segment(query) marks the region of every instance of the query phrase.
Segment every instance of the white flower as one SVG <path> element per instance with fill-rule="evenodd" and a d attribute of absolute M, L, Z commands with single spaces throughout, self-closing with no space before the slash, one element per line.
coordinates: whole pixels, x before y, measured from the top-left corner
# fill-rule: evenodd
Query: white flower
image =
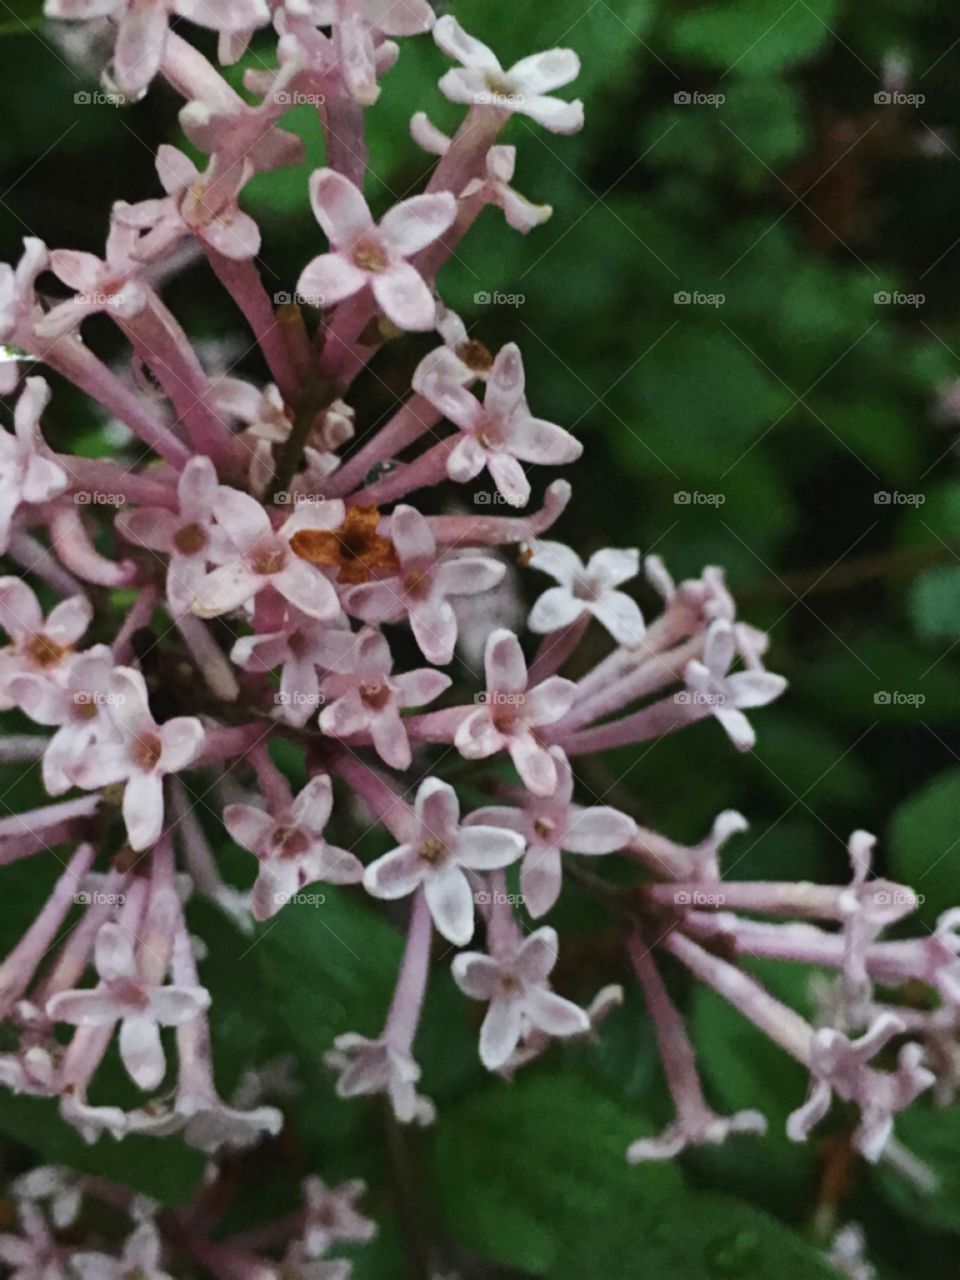
<path fill-rule="evenodd" d="M 639 572 L 639 552 L 635 549 L 621 550 L 607 549 L 594 552 L 586 566 L 575 552 L 561 543 L 545 541 L 536 544 L 527 565 L 551 575 L 561 585 L 549 589 L 536 601 L 529 618 L 530 630 L 543 634 L 571 624 L 587 613 L 596 618 L 621 646 L 634 647 L 643 639 L 644 623 L 639 607 L 632 598 L 616 588 Z"/>

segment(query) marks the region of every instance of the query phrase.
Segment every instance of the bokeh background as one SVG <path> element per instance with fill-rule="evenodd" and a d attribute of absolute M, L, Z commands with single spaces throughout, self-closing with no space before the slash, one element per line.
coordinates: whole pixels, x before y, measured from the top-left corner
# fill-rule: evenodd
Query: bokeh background
<path fill-rule="evenodd" d="M 584 551 L 615 543 L 657 552 L 678 578 L 723 564 L 743 616 L 771 632 L 770 666 L 790 678 L 788 697 L 756 715 L 758 748 L 739 758 L 713 723 L 584 765 L 589 787 L 677 839 L 698 840 L 721 808 L 740 808 L 752 823 L 727 857 L 733 877 L 847 880 L 846 836 L 858 826 L 880 835 L 882 868 L 924 894 L 921 929 L 960 899 L 960 481 L 956 448 L 960 409 L 960 35 L 955 7 L 934 0 L 858 5 L 832 0 L 755 0 L 702 4 L 646 0 L 456 0 L 455 15 L 509 62 L 537 49 L 569 44 L 580 53 L 587 126 L 577 138 L 557 138 L 516 117 L 506 137 L 518 147 L 517 187 L 556 212 L 527 239 L 488 210 L 440 279 L 445 296 L 485 343 L 520 342 L 534 412 L 575 429 L 587 446 L 558 535 Z M 304 1172 L 368 1177 L 381 1240 L 356 1256 L 360 1280 L 425 1276 L 423 1256 L 440 1257 L 450 1277 L 802 1277 L 831 1274 L 820 1253 L 834 1225 L 861 1221 L 881 1278 L 955 1275 L 960 1231 L 960 1108 L 919 1105 L 897 1125 L 902 1141 L 938 1171 L 940 1190 L 924 1197 L 892 1172 L 855 1161 L 843 1112 L 806 1148 L 783 1137 L 784 1117 L 804 1096 L 804 1075 L 717 1001 L 669 975 L 692 1020 L 711 1099 L 720 1109 L 759 1105 L 770 1118 L 770 1136 L 686 1155 L 669 1167 L 627 1168 L 624 1146 L 670 1115 L 641 1002 L 630 993 L 597 1046 L 557 1049 L 511 1087 L 484 1077 L 475 1060 L 476 1016 L 438 975 L 418 1053 L 442 1119 L 434 1132 L 398 1135 L 375 1107 L 337 1104 L 318 1056 L 337 1032 L 378 1026 L 401 942 L 394 928 L 352 898 L 333 898 L 325 914 L 290 907 L 240 964 L 246 942 L 210 907 L 193 909 L 210 951 L 202 974 L 214 993 L 219 1069 L 228 1092 L 251 1064 L 292 1052 L 305 1087 L 281 1139 L 229 1164 L 231 1220 L 244 1224 L 286 1206 Z M 180 142 L 176 98 L 159 84 L 145 101 L 122 109 L 74 100 L 97 83 L 77 34 L 45 29 L 35 4 L 0 1 L 0 259 L 15 260 L 23 234 L 99 253 L 112 201 L 156 195 L 152 156 L 160 141 Z M 83 1147 L 46 1105 L 0 1096 L 0 1169 L 6 1177 L 42 1159 L 73 1162 L 180 1204 L 199 1194 L 203 1160 L 174 1141 Z M 377 212 L 421 183 L 428 162 L 406 135 L 409 116 L 420 108 L 445 127 L 458 117 L 435 88 L 446 61 L 426 38 L 407 41 L 370 119 L 370 199 Z M 308 164 L 254 181 L 245 200 L 265 230 L 261 266 L 269 288 L 288 291 L 321 239 L 305 200 L 305 178 L 323 154 L 310 107 L 287 117 L 308 143 Z M 554 914 L 568 937 L 559 984 L 582 999 L 607 980 L 629 981 L 613 921 L 569 889 Z M 214 278 L 201 263 L 170 280 L 166 296 L 211 359 L 263 376 Z M 360 427 L 387 411 L 425 348 L 414 339 L 389 347 L 358 394 Z M 20 936 L 53 876 L 33 866 L 0 870 L 2 948 Z M 56 388 L 47 435 L 80 451 L 106 448 L 103 422 L 70 388 Z M 759 966 L 765 980 L 802 1007 L 809 1002 L 809 974 Z M 3 784 L 0 805 L 15 811 L 39 800 L 39 783 L 16 772 Z M 84 332 L 93 346 L 121 358 L 111 327 L 94 320 Z M 260 65 L 269 48 L 256 43 L 243 65 Z"/>

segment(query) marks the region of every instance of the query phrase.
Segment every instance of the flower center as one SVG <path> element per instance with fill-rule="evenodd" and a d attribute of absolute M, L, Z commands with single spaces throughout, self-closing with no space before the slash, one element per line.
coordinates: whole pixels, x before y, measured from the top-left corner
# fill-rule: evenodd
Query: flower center
<path fill-rule="evenodd" d="M 456 354 L 465 365 L 472 370 L 479 373 L 484 373 L 490 370 L 493 364 L 493 355 L 484 344 L 474 339 L 465 339 L 456 346 L 455 350 Z"/>
<path fill-rule="evenodd" d="M 447 858 L 449 851 L 444 843 L 436 837 L 429 837 L 421 843 L 418 852 L 419 858 L 433 867 L 440 865 Z"/>
<path fill-rule="evenodd" d="M 541 838 L 547 838 L 553 833 L 554 827 L 554 823 L 549 819 L 541 816 L 536 818 L 532 824 L 534 832 Z"/>
<path fill-rule="evenodd" d="M 138 738 L 131 751 L 131 759 L 138 768 L 147 772 L 153 771 L 161 759 L 163 749 L 161 740 L 157 735 L 148 733 Z"/>
<path fill-rule="evenodd" d="M 599 598 L 600 594 L 595 583 L 588 577 L 581 575 L 577 575 L 572 587 L 572 593 L 576 599 L 587 602 L 594 602 Z"/>
<path fill-rule="evenodd" d="M 186 555 L 193 555 L 205 547 L 208 539 L 205 531 L 199 524 L 191 523 L 180 528 L 173 537 L 173 543 L 176 550 Z"/>
<path fill-rule="evenodd" d="M 70 646 L 61 646 L 42 632 L 34 634 L 24 646 L 24 651 L 34 664 L 40 667 L 45 668 L 58 665 L 70 651 Z"/>
<path fill-rule="evenodd" d="M 256 552 L 251 560 L 251 566 L 254 572 L 262 576 L 269 576 L 281 572 L 286 562 L 286 548 L 282 546 L 264 547 Z"/>
<path fill-rule="evenodd" d="M 376 680 L 362 682 L 359 690 L 361 699 L 365 705 L 374 711 L 381 711 L 390 701 L 391 691 L 389 687 L 384 681 Z"/>
<path fill-rule="evenodd" d="M 522 985 L 517 977 L 512 973 L 505 973 L 500 976 L 499 983 L 503 995 L 511 998 L 520 994 L 522 990 Z"/>
<path fill-rule="evenodd" d="M 277 827 L 272 834 L 271 843 L 276 854 L 281 858 L 296 858 L 301 856 L 309 850 L 309 840 L 305 833 L 298 827 Z"/>
<path fill-rule="evenodd" d="M 357 246 L 353 252 L 353 260 L 356 266 L 365 271 L 375 273 L 383 272 L 390 265 L 382 249 L 376 244 L 368 243 Z"/>
<path fill-rule="evenodd" d="M 404 578 L 404 590 L 407 595 L 416 598 L 421 598 L 426 595 L 430 584 L 430 573 L 428 569 L 416 569 L 409 572 Z"/>

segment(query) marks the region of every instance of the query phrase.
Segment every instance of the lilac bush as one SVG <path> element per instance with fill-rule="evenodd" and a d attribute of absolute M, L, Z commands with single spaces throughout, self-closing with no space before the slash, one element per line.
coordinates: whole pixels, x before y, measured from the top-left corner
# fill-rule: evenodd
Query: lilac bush
<path fill-rule="evenodd" d="M 614 914 L 649 1017 L 676 1115 L 659 1137 L 638 1137 L 623 1159 L 642 1163 L 766 1128 L 759 1110 L 717 1115 L 699 1079 L 696 1047 L 661 974 L 665 959 L 715 991 L 811 1074 L 787 1128 L 801 1142 L 839 1100 L 858 1109 L 855 1146 L 866 1160 L 911 1163 L 894 1134 L 896 1115 L 929 1089 L 952 1098 L 957 1058 L 945 1052 L 960 1002 L 960 910 L 943 915 L 935 932 L 886 938 L 917 906 L 911 889 L 871 875 L 872 836 L 851 836 L 849 885 L 723 879 L 721 848 L 747 821 L 726 810 L 699 844 L 685 847 L 608 804 L 577 773 L 581 758 L 674 733 L 711 716 L 740 752 L 754 746 L 751 712 L 782 695 L 786 681 L 765 668 L 766 636 L 740 620 L 718 567 L 677 585 L 658 557 L 614 548 L 583 558 L 550 534 L 572 495 L 567 478 L 552 478 L 538 507 L 529 511 L 537 470 L 574 464 L 583 446 L 563 425 L 539 418 L 516 343 L 491 352 L 440 299 L 436 275 L 488 204 L 524 235 L 550 215 L 513 189 L 517 152 L 496 140 L 514 112 L 560 136 L 582 127 L 582 104 L 556 95 L 579 71 L 571 49 L 533 54 L 505 71 L 492 51 L 421 0 L 244 0 L 231 3 L 47 0 L 49 17 L 109 23 L 116 40 L 107 83 L 133 97 L 161 78 L 185 100 L 179 119 L 204 168 L 170 145 L 159 148 L 156 199 L 114 204 L 103 258 L 26 239 L 20 264 L 0 268 L 3 392 L 15 396 L 15 433 L 0 433 L 2 547 L 17 572 L 0 580 L 0 700 L 40 727 L 0 740 L 3 762 L 39 762 L 50 802 L 0 822 L 0 864 L 68 850 L 48 901 L 0 968 L 2 1011 L 12 1038 L 0 1059 L 0 1081 L 13 1092 L 50 1098 L 88 1142 L 177 1134 L 214 1158 L 281 1130 L 283 1115 L 260 1094 L 225 1101 L 217 1091 L 208 1016 L 216 994 L 202 987 L 183 905 L 193 895 L 212 899 L 244 927 L 273 919 L 314 884 L 340 885 L 406 916 L 406 945 L 379 1035 L 339 1034 L 324 1057 L 343 1099 L 384 1094 L 399 1124 L 444 1122 L 421 1092 L 416 1042 L 432 966 L 448 965 L 464 1000 L 480 1005 L 479 1060 L 508 1080 L 559 1040 L 600 1035 L 623 990 L 613 982 L 585 1009 L 554 987 L 561 937 L 547 922 L 566 874 Z M 343 1280 L 352 1265 L 330 1251 L 370 1239 L 375 1227 L 355 1208 L 363 1184 L 305 1183 L 303 1207 L 264 1233 L 218 1240 L 205 1218 L 158 1219 L 155 1206 L 98 1178 L 39 1168 L 17 1188 L 20 1232 L 0 1236 L 0 1257 L 18 1274 L 165 1278 L 183 1252 L 215 1277 Z M 394 38 L 429 33 L 453 64 L 438 89 L 467 111 L 451 139 L 418 110 L 409 128 L 435 165 L 423 192 L 397 201 L 376 221 L 364 195 L 364 118 L 399 53 Z M 256 266 L 261 230 L 238 201 L 253 176 L 302 160 L 300 141 L 281 122 L 293 98 L 316 105 L 327 157 L 303 192 L 319 225 L 316 254 L 289 284 L 295 301 L 275 305 Z M 254 337 L 273 381 L 265 387 L 210 370 L 160 293 L 165 268 L 186 241 L 204 255 Z M 53 452 L 42 437 L 49 387 L 32 369 L 46 364 L 131 433 L 112 458 Z M 402 405 L 376 429 L 355 387 L 385 343 L 433 334 Z M 160 719 L 139 662 L 145 629 L 158 649 L 176 639 L 197 673 L 196 713 Z M 738 962 L 748 956 L 819 965 L 828 975 L 812 1022 L 772 994 Z M 247 71 L 243 99 L 171 17 L 216 31 L 220 63 L 236 62 L 257 29 L 276 30 L 276 69 Z M 89 1195 L 130 1217 L 118 1257 L 77 1248 L 65 1232 Z M 483 606 L 514 559 L 536 595 L 523 638 Z M 227 881 L 193 808 L 199 792 L 227 838 L 257 861 L 244 893 Z M 130 348 L 132 383 L 85 345 L 82 326 L 97 312 L 108 316 Z M 392 848 L 367 864 L 325 835 L 331 821 L 339 832 L 383 828 Z M 115 1044 L 140 1104 L 103 1099 L 97 1081 Z M 309 777 L 297 794 L 272 748 L 282 742 L 302 751 Z M 493 802 L 468 809 L 457 761 L 473 762 Z M 647 621 L 625 586 L 643 573 L 664 602 Z M 490 513 L 468 514 L 463 488 L 481 476 Z M 73 293 L 51 306 L 36 286 L 48 271 Z M 117 634 L 105 635 L 106 600 L 127 602 Z M 597 874 L 613 854 L 633 870 L 626 882 Z M 592 662 L 594 632 L 605 637 L 606 655 Z"/>

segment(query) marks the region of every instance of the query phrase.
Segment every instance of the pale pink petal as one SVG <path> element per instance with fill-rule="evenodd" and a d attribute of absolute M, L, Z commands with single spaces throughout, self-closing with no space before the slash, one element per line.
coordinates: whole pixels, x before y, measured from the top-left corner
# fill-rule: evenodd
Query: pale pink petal
<path fill-rule="evenodd" d="M 46 1012 L 51 1021 L 60 1021 L 82 1027 L 109 1026 L 125 1016 L 130 1007 L 126 1001 L 112 997 L 104 990 L 78 990 L 58 992 L 47 1001 Z"/>
<path fill-rule="evenodd" d="M 639 571 L 639 550 L 632 549 L 604 549 L 592 554 L 587 567 L 591 580 L 604 590 L 617 587 L 636 576 Z"/>
<path fill-rule="evenodd" d="M 453 608 L 446 599 L 413 605 L 410 610 L 409 618 L 414 637 L 423 654 L 432 664 L 445 665 L 452 659 L 458 632 L 458 622 Z"/>
<path fill-rule="evenodd" d="M 486 707 L 479 707 L 477 711 L 469 714 L 458 726 L 455 736 L 455 747 L 466 759 L 481 759 L 497 753 L 505 746 L 506 740 L 493 723 L 490 713 Z"/>
<path fill-rule="evenodd" d="M 728 678 L 727 685 L 734 699 L 736 707 L 744 708 L 761 707 L 767 705 L 781 695 L 786 687 L 787 683 L 784 677 L 770 672 L 762 671 L 737 672 Z"/>
<path fill-rule="evenodd" d="M 503 562 L 480 556 L 465 556 L 444 561 L 438 566 L 433 578 L 444 595 L 473 595 L 490 590 L 501 582 L 506 572 L 506 566 Z"/>
<path fill-rule="evenodd" d="M 304 269 L 297 283 L 297 294 L 313 305 L 320 307 L 329 306 L 355 294 L 367 284 L 368 274 L 339 254 L 329 253 L 314 258 Z"/>
<path fill-rule="evenodd" d="M 163 770 L 170 773 L 179 772 L 193 762 L 201 750 L 205 735 L 201 722 L 194 717 L 174 717 L 163 724 L 157 731 L 163 746 L 163 750 L 160 763 Z"/>
<path fill-rule="evenodd" d="M 574 853 L 588 855 L 602 855 L 611 853 L 624 847 L 636 834 L 636 825 L 631 817 L 604 805 L 573 811 L 563 842 L 564 849 Z"/>
<path fill-rule="evenodd" d="M 517 109 L 552 132 L 560 134 L 571 134 L 577 132 L 583 127 L 584 117 L 583 104 L 579 99 L 569 103 L 557 98 L 546 96 L 531 96 L 525 98 Z"/>
<path fill-rule="evenodd" d="M 557 961 L 559 944 L 556 930 L 550 926 L 542 926 L 525 939 L 516 956 L 515 965 L 518 975 L 527 983 L 531 985 L 543 983 L 552 971 Z"/>
<path fill-rule="evenodd" d="M 477 426 L 483 415 L 483 408 L 477 398 L 458 381 L 438 375 L 430 375 L 423 382 L 421 393 L 447 418 L 465 431 L 471 431 Z M 482 462 L 471 474 L 475 474 L 483 466 Z"/>
<path fill-rule="evenodd" d="M 461 947 L 469 942 L 474 932 L 474 901 L 470 885 L 463 871 L 455 865 L 449 864 L 438 872 L 427 877 L 424 884 L 425 897 L 437 929 L 449 942 Z"/>
<path fill-rule="evenodd" d="M 512 830 L 481 825 L 473 825 L 461 828 L 456 849 L 458 861 L 473 870 L 484 871 L 501 869 L 515 862 L 523 854 L 525 843 L 523 836 Z"/>
<path fill-rule="evenodd" d="M 156 987 L 150 994 L 150 1015 L 162 1026 L 178 1026 L 190 1021 L 209 1006 L 210 1000 L 209 993 L 202 987 L 187 987 L 172 985 Z"/>
<path fill-rule="evenodd" d="M 575 1004 L 544 988 L 538 987 L 527 993 L 524 1001 L 525 1011 L 535 1026 L 551 1036 L 563 1037 L 586 1033 L 590 1028 L 590 1021 L 585 1011 Z"/>
<path fill-rule="evenodd" d="M 162 1081 L 166 1067 L 158 1025 L 150 1016 L 128 1016 L 122 1021 L 119 1038 L 119 1047 L 122 1060 L 132 1080 L 143 1090 L 153 1089 Z"/>
<path fill-rule="evenodd" d="M 393 680 L 400 694 L 403 707 L 420 707 L 434 700 L 450 687 L 452 679 L 444 673 L 428 668 L 424 668 L 395 676 Z"/>
<path fill-rule="evenodd" d="M 431 5 L 425 0 L 367 0 L 367 18 L 370 23 L 384 34 L 390 36 L 409 36 L 423 33 L 430 30 L 434 22 L 434 14 Z"/>
<path fill-rule="evenodd" d="M 419 787 L 415 801 L 415 815 L 419 829 L 448 847 L 453 847 L 457 838 L 460 810 L 459 800 L 453 786 L 435 777 L 428 777 Z"/>
<path fill-rule="evenodd" d="M 322 732 L 332 737 L 343 738 L 358 734 L 368 727 L 370 716 L 357 691 L 351 691 L 325 706 L 320 714 L 319 723 Z"/>
<path fill-rule="evenodd" d="M 168 195 L 176 195 L 192 185 L 199 175 L 197 168 L 189 158 L 180 150 L 168 144 L 161 144 L 158 149 L 156 163 L 157 173 L 162 186 Z"/>
<path fill-rule="evenodd" d="M 577 694 L 577 688 L 574 682 L 559 676 L 552 676 L 527 692 L 524 707 L 524 719 L 530 724 L 537 726 L 552 724 L 565 716 L 572 706 Z"/>
<path fill-rule="evenodd" d="M 455 956 L 452 965 L 452 970 L 455 981 L 465 995 L 476 1000 L 490 1000 L 499 987 L 500 967 L 490 956 L 477 952 L 462 952 Z"/>
<path fill-rule="evenodd" d="M 265 812 L 250 806 L 238 804 L 226 805 L 223 814 L 223 821 L 229 834 L 235 842 L 259 857 L 267 847 L 269 839 L 276 825 L 273 818 Z"/>
<path fill-rule="evenodd" d="M 153 1 L 127 8 L 120 20 L 114 55 L 113 74 L 119 88 L 126 94 L 136 97 L 147 87 L 159 69 L 165 51 L 168 18 L 165 5 Z"/>
<path fill-rule="evenodd" d="M 311 778 L 295 799 L 292 806 L 292 815 L 296 822 L 305 826 L 317 833 L 322 832 L 331 814 L 333 802 L 332 784 L 329 775 L 319 774 Z"/>
<path fill-rule="evenodd" d="M 236 609 L 254 596 L 266 580 L 256 575 L 245 561 L 237 560 L 219 567 L 204 577 L 197 588 L 192 607 L 194 613 L 203 618 L 211 618 Z"/>
<path fill-rule="evenodd" d="M 356 884 L 362 882 L 364 875 L 364 866 L 351 852 L 323 843 L 319 850 L 312 854 L 307 862 L 307 869 L 310 876 L 334 884 Z"/>
<path fill-rule="evenodd" d="M 395 707 L 387 707 L 371 719 L 371 733 L 374 747 L 381 759 L 392 768 L 403 771 L 409 768 L 412 758 L 410 744 L 401 718 Z"/>
<path fill-rule="evenodd" d="M 137 978 L 137 968 L 134 947 L 134 939 L 128 930 L 116 923 L 108 922 L 98 930 L 95 943 L 95 961 L 98 974 L 107 982 L 121 979 L 131 981 Z"/>
<path fill-rule="evenodd" d="M 555 904 L 559 896 L 562 883 L 562 861 L 560 851 L 551 847 L 535 845 L 528 849 L 521 869 L 520 888 L 527 911 L 534 918 L 542 916 Z"/>
<path fill-rule="evenodd" d="M 554 49 L 526 57 L 511 67 L 509 73 L 511 83 L 516 84 L 524 93 L 534 95 L 546 94 L 569 83 L 580 74 L 580 59 L 572 49 Z"/>
<path fill-rule="evenodd" d="M 522 417 L 514 420 L 511 425 L 509 448 L 516 457 L 529 463 L 560 465 L 578 460 L 584 450 L 582 444 L 566 430 L 552 423 L 532 417 Z"/>
<path fill-rule="evenodd" d="M 577 599 L 567 587 L 558 586 L 547 590 L 539 597 L 529 615 L 528 624 L 531 630 L 539 634 L 547 634 L 569 625 L 582 615 L 587 607 L 584 601 Z"/>
<path fill-rule="evenodd" d="M 509 343 L 500 349 L 489 375 L 485 394 L 484 405 L 488 412 L 498 417 L 506 419 L 511 417 L 522 401 L 525 384 L 525 378 L 521 355 L 516 343 Z"/>
<path fill-rule="evenodd" d="M 259 502 L 248 494 L 228 486 L 221 485 L 218 489 L 213 507 L 213 513 L 218 523 L 222 527 L 238 550 L 246 550 L 261 538 L 272 533 L 269 517 Z"/>
<path fill-rule="evenodd" d="M 412 506 L 401 504 L 394 509 L 390 519 L 390 535 L 402 564 L 419 559 L 434 561 L 436 554 L 436 541 L 424 516 Z"/>
<path fill-rule="evenodd" d="M 93 617 L 93 607 L 91 601 L 85 596 L 77 595 L 70 598 L 55 606 L 49 615 L 44 630 L 46 635 L 61 645 L 71 645 L 77 642 L 86 631 Z"/>
<path fill-rule="evenodd" d="M 487 1070 L 496 1070 L 504 1065 L 516 1048 L 522 1028 L 522 1011 L 521 1002 L 514 998 L 501 998 L 492 1001 L 482 1024 L 480 1040 L 480 1058 Z"/>
<path fill-rule="evenodd" d="M 436 194 L 425 194 L 405 200 L 390 209 L 379 224 L 379 232 L 383 241 L 390 250 L 402 257 L 409 257 L 431 244 L 451 226 L 456 216 L 458 202 L 449 191 Z"/>
<path fill-rule="evenodd" d="M 516 459 L 506 452 L 494 451 L 487 454 L 487 466 L 497 488 L 508 504 L 514 507 L 521 507 L 526 505 L 530 498 L 531 488 L 524 469 Z"/>
<path fill-rule="evenodd" d="M 294 556 L 280 573 L 274 576 L 272 582 L 277 591 L 305 614 L 321 620 L 329 619 L 339 614 L 339 601 L 332 583 L 306 561 Z"/>
<path fill-rule="evenodd" d="M 164 814 L 162 778 L 155 773 L 134 773 L 128 779 L 124 792 L 122 810 L 131 849 L 139 852 L 153 845 L 161 834 Z"/>
<path fill-rule="evenodd" d="M 77 250 L 54 250 L 50 256 L 50 268 L 61 281 L 80 293 L 90 293 L 96 289 L 103 264 L 95 255 Z"/>
<path fill-rule="evenodd" d="M 749 721 L 741 711 L 731 708 L 715 708 L 714 714 L 738 750 L 751 750 L 756 743 L 756 735 Z"/>
<path fill-rule="evenodd" d="M 381 581 L 374 581 L 347 589 L 343 597 L 343 606 L 349 613 L 375 625 L 384 622 L 395 622 L 403 618 L 405 612 L 399 584 L 395 579 Z"/>
<path fill-rule="evenodd" d="M 527 690 L 527 668 L 520 643 L 515 633 L 499 627 L 491 633 L 487 640 L 485 652 L 485 666 L 487 692 L 522 694 Z"/>
<path fill-rule="evenodd" d="M 34 593 L 21 579 L 13 577 L 0 578 L 0 624 L 12 639 L 18 639 L 43 631 L 43 615 Z"/>
<path fill-rule="evenodd" d="M 478 442 L 471 436 L 465 435 L 454 448 L 447 459 L 447 475 L 456 483 L 467 483 L 478 475 L 486 465 L 487 457 L 485 452 Z"/>
<path fill-rule="evenodd" d="M 332 245 L 350 245 L 374 224 L 367 204 L 358 188 L 345 177 L 331 169 L 325 168 L 312 173 L 309 183 L 309 194 L 315 217 Z"/>
<path fill-rule="evenodd" d="M 370 277 L 375 298 L 387 317 L 401 329 L 413 331 L 426 331 L 433 328 L 435 315 L 435 303 L 430 290 L 417 270 L 407 262 L 400 262 Z"/>
<path fill-rule="evenodd" d="M 439 18 L 433 28 L 434 39 L 439 48 L 452 59 L 466 66 L 471 66 L 486 71 L 500 72 L 501 68 L 499 62 L 489 47 L 467 33 L 452 15 L 447 14 Z"/>
<path fill-rule="evenodd" d="M 620 591 L 610 591 L 593 605 L 591 610 L 594 616 L 607 630 L 618 644 L 628 647 L 634 647 L 639 644 L 643 637 L 645 629 L 642 614 L 638 605 L 632 598 Z"/>
<path fill-rule="evenodd" d="M 225 257 L 235 260 L 243 260 L 256 256 L 260 249 L 261 239 L 259 228 L 254 219 L 235 206 L 206 223 L 200 229 L 200 234 L 211 246 Z"/>
<path fill-rule="evenodd" d="M 367 892 L 374 896 L 390 900 L 405 897 L 415 890 L 424 878 L 426 867 L 412 846 L 401 846 L 380 858 L 366 868 L 363 882 Z"/>
<path fill-rule="evenodd" d="M 140 545 L 155 551 L 168 552 L 171 547 L 173 537 L 183 524 L 182 520 L 171 511 L 159 508 L 142 507 L 137 509 L 120 511 L 115 522 L 115 526 L 123 537 L 135 545 Z"/>
<path fill-rule="evenodd" d="M 506 745 L 512 760 L 523 781 L 534 794 L 540 796 L 552 795 L 556 786 L 557 778 L 555 761 L 547 750 L 529 733 L 515 735 L 509 738 Z"/>

